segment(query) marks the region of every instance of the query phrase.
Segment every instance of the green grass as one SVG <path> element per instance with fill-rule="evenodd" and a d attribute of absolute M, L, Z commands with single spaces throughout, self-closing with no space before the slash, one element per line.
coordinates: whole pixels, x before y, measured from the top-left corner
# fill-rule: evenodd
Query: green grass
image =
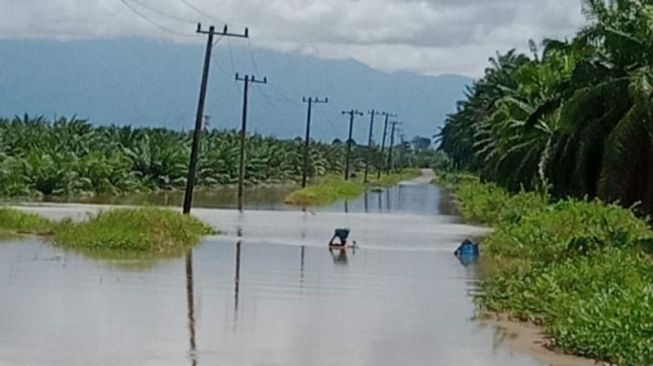
<path fill-rule="evenodd" d="M 317 185 L 312 185 L 302 189 L 292 192 L 286 197 L 285 202 L 292 205 L 301 206 L 324 205 L 338 200 L 339 199 L 354 198 L 359 196 L 364 193 L 365 189 L 364 185 L 356 181 L 345 181 L 343 178 L 334 176 L 327 176 L 320 181 Z"/>
<path fill-rule="evenodd" d="M 285 203 L 297 206 L 313 206 L 329 204 L 340 199 L 350 199 L 355 198 L 363 194 L 367 189 L 376 190 L 394 185 L 403 180 L 414 178 L 421 174 L 419 169 L 405 169 L 400 172 L 392 173 L 389 175 L 382 175 L 380 179 L 376 180 L 376 175 L 370 174 L 368 183 L 364 185 L 362 176 L 358 176 L 348 181 L 341 177 L 331 175 L 321 179 L 315 184 L 291 193 L 285 198 Z"/>
<path fill-rule="evenodd" d="M 500 264 L 482 281 L 480 294 L 475 298 L 482 309 L 498 312 L 509 312 L 519 319 L 532 321 L 543 326 L 555 347 L 565 352 L 626 365 L 653 365 L 653 259 L 643 248 L 650 246 L 653 235 L 648 222 L 639 218 L 630 210 L 598 201 L 568 200 L 550 203 L 546 195 L 537 193 L 510 194 L 491 184 L 484 184 L 469 176 L 439 178 L 442 183 L 453 191 L 462 213 L 468 219 L 493 226 L 495 230 L 482 241 L 482 260 Z"/>
<path fill-rule="evenodd" d="M 184 253 L 198 242 L 205 235 L 214 233 L 213 229 L 193 217 L 172 210 L 152 208 L 122 209 L 104 211 L 84 222 L 74 222 L 70 219 L 58 222 L 51 221 L 38 215 L 26 213 L 16 209 L 0 208 L 0 238 L 9 238 L 16 235 L 25 234 L 41 235 L 50 238 L 61 247 L 78 250 L 99 257 L 121 258 L 138 256 L 143 257 L 158 257 L 179 255 Z"/>
<path fill-rule="evenodd" d="M 193 217 L 172 210 L 151 208 L 140 208 L 138 209 L 119 209 L 101 212 L 96 216 L 85 222 L 78 223 L 68 220 L 60 223 L 55 231 L 54 240 L 57 244 L 64 247 L 84 250 L 113 252 L 111 251 L 151 254 L 155 255 L 182 254 L 196 244 L 204 235 L 214 233 L 212 229 Z"/>
<path fill-rule="evenodd" d="M 19 234 L 46 234 L 52 231 L 54 225 L 49 220 L 34 214 L 27 213 L 14 209 L 0 207 L 0 235 L 9 236 Z"/>

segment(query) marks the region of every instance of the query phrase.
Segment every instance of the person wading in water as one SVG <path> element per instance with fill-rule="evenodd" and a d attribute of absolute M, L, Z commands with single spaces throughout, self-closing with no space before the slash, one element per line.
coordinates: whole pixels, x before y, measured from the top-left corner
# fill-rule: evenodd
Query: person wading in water
<path fill-rule="evenodd" d="M 330 241 L 329 242 L 329 246 L 332 247 L 343 247 L 347 246 L 347 239 L 349 235 L 351 229 L 345 228 L 341 229 L 336 229 L 334 234 Z M 338 241 L 336 244 L 336 239 L 338 239 Z"/>

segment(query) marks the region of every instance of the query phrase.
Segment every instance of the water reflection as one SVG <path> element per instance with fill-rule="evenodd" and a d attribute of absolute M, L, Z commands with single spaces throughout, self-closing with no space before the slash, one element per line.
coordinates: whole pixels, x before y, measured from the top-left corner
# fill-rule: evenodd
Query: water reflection
<path fill-rule="evenodd" d="M 364 194 L 364 209 L 365 213 L 369 213 L 369 195 L 367 191 Z"/>
<path fill-rule="evenodd" d="M 338 265 L 346 265 L 348 264 L 347 251 L 346 249 L 337 249 L 329 248 L 329 251 L 333 259 L 333 262 Z"/>
<path fill-rule="evenodd" d="M 186 284 L 187 306 L 188 327 L 189 333 L 190 350 L 189 353 L 191 360 L 191 366 L 197 366 L 196 351 L 196 341 L 195 318 L 194 290 L 192 250 L 187 253 L 185 266 L 186 270 Z"/>
<path fill-rule="evenodd" d="M 478 262 L 479 257 L 478 256 L 464 255 L 460 255 L 456 257 L 459 261 L 464 267 L 468 267 L 474 265 Z"/>
<path fill-rule="evenodd" d="M 456 214 L 455 208 L 448 193 L 444 192 L 438 187 L 431 184 L 418 184 L 407 182 L 385 189 L 379 192 L 367 192 L 357 199 L 338 202 L 325 207 L 318 207 L 316 211 L 329 212 L 362 213 L 398 213 L 428 215 L 442 215 L 451 216 Z"/>
<path fill-rule="evenodd" d="M 300 281 L 303 285 L 304 274 L 305 260 L 305 250 L 306 248 L 303 244 L 300 249 Z"/>
<path fill-rule="evenodd" d="M 147 205 L 180 206 L 183 201 L 183 191 L 160 192 L 129 194 L 117 196 L 113 195 L 99 195 L 87 197 L 72 196 L 74 197 L 48 196 L 43 198 L 41 202 L 60 203 L 112 204 L 117 205 Z M 276 186 L 252 187 L 244 189 L 247 199 L 244 204 L 246 209 L 283 209 L 287 208 L 283 203 L 286 196 L 298 188 L 292 185 L 278 185 Z M 237 189 L 233 187 L 220 187 L 209 189 L 197 189 L 193 195 L 193 207 L 208 208 L 237 208 Z"/>
<path fill-rule="evenodd" d="M 235 266 L 234 289 L 234 323 L 238 322 L 237 321 L 238 315 L 239 293 L 240 277 L 241 255 L 241 249 L 242 241 L 238 241 L 236 244 L 236 253 Z"/>

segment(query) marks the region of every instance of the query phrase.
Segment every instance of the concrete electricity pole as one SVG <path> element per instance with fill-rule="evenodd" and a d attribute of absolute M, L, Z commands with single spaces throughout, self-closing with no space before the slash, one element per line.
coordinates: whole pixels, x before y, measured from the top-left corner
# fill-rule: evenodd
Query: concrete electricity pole
<path fill-rule="evenodd" d="M 376 110 L 372 110 L 367 113 L 370 114 L 370 119 L 369 132 L 367 152 L 365 167 L 364 174 L 364 183 L 368 183 L 368 177 L 369 165 L 372 151 L 372 142 L 374 123 L 374 119 L 376 115 L 382 115 L 383 113 L 375 111 Z"/>
<path fill-rule="evenodd" d="M 195 176 L 199 154 L 200 140 L 204 116 L 204 110 L 210 63 L 213 45 L 214 36 L 227 37 L 232 37 L 249 38 L 249 33 L 247 27 L 243 34 L 230 34 L 226 25 L 221 32 L 216 32 L 214 26 L 210 26 L 208 31 L 202 30 L 201 24 L 198 23 L 196 32 L 199 34 L 205 34 L 208 36 L 206 46 L 200 91 L 198 104 L 190 159 L 188 169 L 187 179 L 183 205 L 183 214 L 189 214 L 192 206 L 192 198 L 194 186 Z"/>
<path fill-rule="evenodd" d="M 303 188 L 307 186 L 308 163 L 309 153 L 310 137 L 311 119 L 312 105 L 320 103 L 328 103 L 328 97 L 321 100 L 319 98 L 308 97 L 310 98 L 303 97 L 302 100 L 303 102 L 308 104 L 305 141 L 303 161 L 302 187 Z"/>
<path fill-rule="evenodd" d="M 385 161 L 384 154 L 387 135 L 387 129 L 389 120 L 389 116 L 390 117 L 396 118 L 398 116 L 395 114 L 390 114 L 386 112 L 382 112 L 385 117 L 385 118 L 382 143 L 381 150 L 381 158 L 382 162 L 378 168 L 377 177 L 377 179 L 380 179 L 382 171 L 384 170 L 384 165 Z"/>
<path fill-rule="evenodd" d="M 392 170 L 393 160 L 393 154 L 394 138 L 397 126 L 401 124 L 401 122 L 395 121 L 393 121 L 392 123 L 391 121 L 392 129 L 389 148 L 389 153 L 388 160 L 386 168 L 386 174 L 390 174 L 391 168 Z"/>
<path fill-rule="evenodd" d="M 349 131 L 347 143 L 346 163 L 345 168 L 345 180 L 349 180 L 350 170 L 350 162 L 351 148 L 353 129 L 354 119 L 356 115 L 363 116 L 364 114 L 357 110 L 353 109 L 349 111 L 343 111 L 342 114 L 350 116 Z"/>
<path fill-rule="evenodd" d="M 267 77 L 264 77 L 263 80 L 257 80 L 255 76 L 245 75 L 244 78 L 237 74 L 236 75 L 234 80 L 244 82 L 243 104 L 242 115 L 242 121 L 240 135 L 240 149 L 239 172 L 238 197 L 237 201 L 238 208 L 241 212 L 243 210 L 244 192 L 245 164 L 245 144 L 246 136 L 247 114 L 248 97 L 249 87 L 250 84 L 267 84 Z"/>

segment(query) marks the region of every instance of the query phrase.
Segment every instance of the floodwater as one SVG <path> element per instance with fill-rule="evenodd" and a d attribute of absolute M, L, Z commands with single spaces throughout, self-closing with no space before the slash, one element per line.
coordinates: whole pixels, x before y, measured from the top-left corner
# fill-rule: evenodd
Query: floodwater
<path fill-rule="evenodd" d="M 68 204 L 72 203 L 87 204 L 118 205 L 138 205 L 181 206 L 183 202 L 184 191 L 162 191 L 160 192 L 118 195 L 73 196 L 46 196 L 39 202 L 48 203 L 63 203 Z M 288 209 L 292 207 L 283 204 L 285 197 L 299 187 L 295 185 L 285 184 L 287 185 L 277 185 L 250 187 L 245 187 L 244 195 L 246 199 L 246 209 L 265 209 L 271 210 Z M 209 208 L 236 208 L 237 186 L 211 189 L 197 189 L 193 196 L 194 207 Z"/>
<path fill-rule="evenodd" d="M 193 213 L 222 231 L 222 236 L 208 237 L 185 258 L 142 264 L 123 261 L 98 261 L 58 249 L 36 240 L 1 242 L 0 246 L 0 365 L 345 365 L 541 365 L 528 355 L 512 352 L 495 329 L 472 320 L 475 308 L 470 297 L 475 288 L 475 267 L 463 267 L 451 254 L 462 238 L 482 233 L 482 229 L 458 223 L 454 218 L 440 212 L 451 205 L 438 202 L 439 190 L 419 180 L 379 194 L 371 194 L 356 201 L 341 204 L 319 211 L 244 211 L 195 209 Z M 349 226 L 359 249 L 331 252 L 325 247 L 335 227 Z M 54 217 L 80 217 L 99 208 L 95 206 L 69 205 L 27 208 Z"/>

